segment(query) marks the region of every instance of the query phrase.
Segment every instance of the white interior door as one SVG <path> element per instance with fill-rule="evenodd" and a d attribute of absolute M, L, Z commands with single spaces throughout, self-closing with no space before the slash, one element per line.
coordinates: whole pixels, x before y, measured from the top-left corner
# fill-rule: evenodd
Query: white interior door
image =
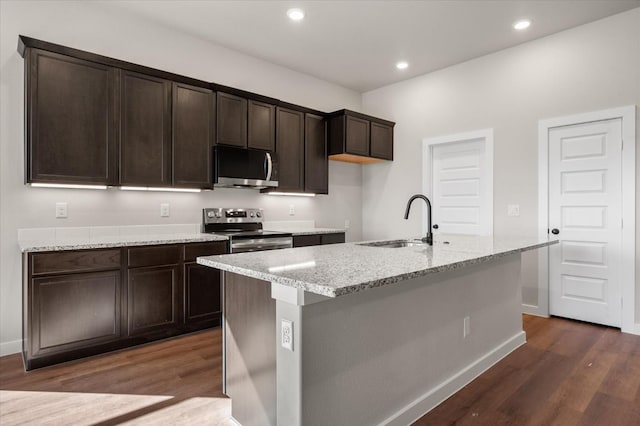
<path fill-rule="evenodd" d="M 493 216 L 492 177 L 491 162 L 487 161 L 487 152 L 485 139 L 481 137 L 470 140 L 437 144 L 432 145 L 432 179 L 433 223 L 438 226 L 438 232 L 459 234 L 488 235 L 492 233 Z"/>
<path fill-rule="evenodd" d="M 614 119 L 553 128 L 549 132 L 549 228 L 559 230 L 560 244 L 549 246 L 549 311 L 554 315 L 619 327 L 621 323 L 621 287 L 620 282 L 622 222 L 622 154 L 622 119 Z"/>

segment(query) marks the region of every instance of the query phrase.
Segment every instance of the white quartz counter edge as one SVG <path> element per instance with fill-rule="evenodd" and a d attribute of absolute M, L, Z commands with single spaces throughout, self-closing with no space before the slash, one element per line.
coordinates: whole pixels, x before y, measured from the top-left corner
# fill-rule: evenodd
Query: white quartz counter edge
<path fill-rule="evenodd" d="M 328 278 L 322 275 L 323 271 L 314 268 L 312 275 L 304 278 L 298 277 L 294 274 L 280 273 L 273 273 L 253 267 L 250 263 L 234 261 L 242 258 L 237 257 L 249 255 L 254 257 L 245 257 L 246 260 L 255 259 L 262 254 L 270 257 L 273 253 L 265 252 L 199 257 L 196 261 L 200 264 L 254 278 L 277 283 L 287 286 L 302 289 L 309 292 L 333 298 L 369 289 L 393 284 L 402 281 L 439 272 L 447 271 L 486 262 L 509 255 L 539 248 L 558 243 L 557 239 L 526 244 L 519 246 L 497 251 L 493 253 L 474 255 L 468 252 L 461 252 L 460 260 L 454 260 L 433 266 L 416 268 L 415 265 L 408 265 L 406 270 L 384 275 L 384 260 L 379 263 L 383 272 L 371 270 L 373 278 L 362 273 L 357 281 L 346 285 L 334 286 L 329 283 L 321 283 Z M 370 259 L 382 259 L 387 258 L 390 250 L 408 250 L 406 249 L 392 249 L 364 247 L 351 243 L 333 245 L 290 249 L 284 250 L 324 250 L 326 254 L 331 250 L 337 250 L 342 247 L 349 247 L 357 253 L 350 260 L 355 265 L 358 261 L 358 256 L 363 256 Z M 318 258 L 324 253 L 320 252 Z"/>
<path fill-rule="evenodd" d="M 54 240 L 56 241 L 47 240 L 39 241 L 35 240 L 23 241 L 18 242 L 20 249 L 23 253 L 28 252 L 62 251 L 69 250 L 95 249 L 121 247 L 151 245 L 206 242 L 225 241 L 229 239 L 224 236 L 209 234 L 199 233 L 197 234 L 180 234 L 124 236 L 104 237 L 99 237 L 84 239 Z"/>

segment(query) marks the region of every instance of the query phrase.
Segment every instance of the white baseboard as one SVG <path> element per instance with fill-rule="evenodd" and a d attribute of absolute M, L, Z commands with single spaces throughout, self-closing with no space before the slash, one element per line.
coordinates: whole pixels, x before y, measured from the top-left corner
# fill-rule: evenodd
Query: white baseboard
<path fill-rule="evenodd" d="M 539 306 L 531 305 L 522 303 L 522 311 L 523 313 L 542 317 L 548 318 L 550 316 L 549 315 L 541 310 Z"/>
<path fill-rule="evenodd" d="M 11 355 L 9 354 L 20 353 L 22 350 L 22 340 L 20 339 L 21 340 L 17 340 L 6 342 L 1 342 L 0 345 L 0 356 Z"/>
<path fill-rule="evenodd" d="M 639 335 L 640 335 L 640 323 L 636 323 L 635 326 L 635 330 L 634 334 Z"/>
<path fill-rule="evenodd" d="M 429 391 L 411 403 L 382 422 L 380 425 L 389 425 L 398 426 L 411 424 L 444 401 L 498 362 L 503 358 L 522 345 L 526 343 L 526 336 L 524 332 L 520 332 L 515 335 L 456 374 Z"/>

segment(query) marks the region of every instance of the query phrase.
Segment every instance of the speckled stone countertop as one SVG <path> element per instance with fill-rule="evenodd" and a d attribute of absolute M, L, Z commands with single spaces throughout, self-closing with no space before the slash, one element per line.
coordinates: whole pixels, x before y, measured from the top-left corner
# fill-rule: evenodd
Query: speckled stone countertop
<path fill-rule="evenodd" d="M 226 241 L 228 238 L 224 236 L 200 233 L 186 233 L 184 234 L 139 235 L 102 236 L 83 238 L 71 238 L 32 240 L 23 240 L 18 242 L 21 252 L 36 252 L 93 249 L 132 246 L 187 243 L 221 241 Z"/>
<path fill-rule="evenodd" d="M 279 229 L 273 229 L 275 231 L 290 232 L 293 236 L 310 235 L 332 234 L 335 233 L 346 233 L 345 229 L 323 228 L 288 228 L 284 227 Z M 264 228 L 267 230 L 272 230 L 272 229 Z"/>
<path fill-rule="evenodd" d="M 256 252 L 199 257 L 198 263 L 223 270 L 296 288 L 324 296 L 335 297 L 395 283 L 412 278 L 486 262 L 504 256 L 556 244 L 557 240 L 530 238 L 503 238 L 448 235 L 436 235 L 433 246 L 420 245 L 411 247 L 391 248 L 364 246 L 359 243 L 348 243 Z"/>

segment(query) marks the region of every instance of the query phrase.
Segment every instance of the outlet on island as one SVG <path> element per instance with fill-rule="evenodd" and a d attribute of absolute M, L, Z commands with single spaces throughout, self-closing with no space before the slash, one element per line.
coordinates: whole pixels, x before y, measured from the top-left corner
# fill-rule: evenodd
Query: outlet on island
<path fill-rule="evenodd" d="M 294 216 L 295 214 L 295 206 L 294 204 L 290 204 L 289 207 L 289 214 L 290 216 Z"/>
<path fill-rule="evenodd" d="M 160 216 L 163 217 L 169 217 L 170 215 L 170 205 L 167 203 L 161 203 L 160 206 Z"/>

